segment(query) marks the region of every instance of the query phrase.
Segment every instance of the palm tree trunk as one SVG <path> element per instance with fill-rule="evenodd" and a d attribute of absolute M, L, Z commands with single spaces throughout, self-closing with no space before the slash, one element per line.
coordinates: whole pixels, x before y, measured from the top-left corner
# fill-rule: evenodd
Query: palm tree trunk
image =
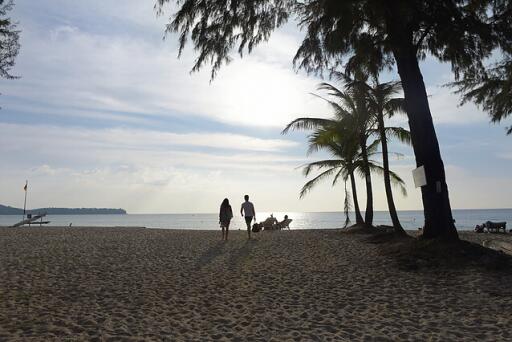
<path fill-rule="evenodd" d="M 370 227 L 373 223 L 373 196 L 372 187 L 371 176 L 368 159 L 366 142 L 366 138 L 362 137 L 360 142 L 362 154 L 364 165 L 364 169 L 366 184 L 367 200 L 366 204 L 365 219 L 365 223 Z"/>
<path fill-rule="evenodd" d="M 356 224 L 360 224 L 364 223 L 364 221 L 361 214 L 358 202 L 358 201 L 355 178 L 353 172 L 350 172 L 350 178 L 352 190 L 352 194 L 354 205 L 355 214 L 356 220 Z"/>
<path fill-rule="evenodd" d="M 423 238 L 430 238 L 459 239 L 453 220 L 446 181 L 444 168 L 428 102 L 427 93 L 421 72 L 419 67 L 416 48 L 413 44 L 412 31 L 393 17 L 399 11 L 391 9 L 391 15 L 387 23 L 391 30 L 391 38 L 395 47 L 393 51 L 403 88 L 413 147 L 416 159 L 417 166 L 424 166 L 427 184 L 421 188 L 425 219 L 425 225 L 423 231 Z"/>
<path fill-rule="evenodd" d="M 378 127 L 380 135 L 381 141 L 382 151 L 383 157 L 384 179 L 385 190 L 387 199 L 389 212 L 395 232 L 401 234 L 406 234 L 405 231 L 401 225 L 399 220 L 394 202 L 391 184 L 389 170 L 389 159 L 388 152 L 387 139 L 385 130 L 384 119 L 383 113 L 378 113 Z"/>

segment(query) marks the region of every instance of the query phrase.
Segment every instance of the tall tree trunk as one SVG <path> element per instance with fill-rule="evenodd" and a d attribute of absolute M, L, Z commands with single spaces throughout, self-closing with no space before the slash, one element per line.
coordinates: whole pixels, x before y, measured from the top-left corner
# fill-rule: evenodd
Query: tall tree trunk
<path fill-rule="evenodd" d="M 355 214 L 356 220 L 356 224 L 360 224 L 364 223 L 364 221 L 361 214 L 360 209 L 358 202 L 357 192 L 355 178 L 353 172 L 350 172 L 350 178 L 352 190 L 352 194 L 354 205 Z"/>
<path fill-rule="evenodd" d="M 366 138 L 362 137 L 360 142 L 362 153 L 363 160 L 364 164 L 364 169 L 366 185 L 367 198 L 365 216 L 365 223 L 370 226 L 373 224 L 373 195 L 372 188 L 371 175 L 369 167 L 368 157 L 367 153 Z"/>
<path fill-rule="evenodd" d="M 403 23 L 399 23 L 400 18 L 390 18 L 387 24 L 391 26 L 391 38 L 395 47 L 393 52 L 397 65 L 403 88 L 413 147 L 417 166 L 424 166 L 427 184 L 421 188 L 424 209 L 425 223 L 423 231 L 423 238 L 430 238 L 459 239 L 453 220 L 446 181 L 444 168 L 428 102 L 427 93 L 418 62 L 417 52 L 413 42 L 412 32 Z"/>
<path fill-rule="evenodd" d="M 389 167 L 389 159 L 388 152 L 387 139 L 385 129 L 384 118 L 383 113 L 378 113 L 378 127 L 380 135 L 381 141 L 382 151 L 383 157 L 384 179 L 385 190 L 387 199 L 388 207 L 393 226 L 396 233 L 402 234 L 406 234 L 405 231 L 401 225 L 399 220 L 394 202 L 391 184 L 390 178 Z"/>

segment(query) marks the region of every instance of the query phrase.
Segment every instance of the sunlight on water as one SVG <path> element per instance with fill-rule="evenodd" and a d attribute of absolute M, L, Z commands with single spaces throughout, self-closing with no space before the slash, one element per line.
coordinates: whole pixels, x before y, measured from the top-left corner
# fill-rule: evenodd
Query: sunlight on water
<path fill-rule="evenodd" d="M 74 226 L 120 226 L 181 229 L 219 229 L 218 214 L 130 214 L 128 215 L 54 215 L 46 217 L 53 226 L 69 226 L 70 222 Z M 284 215 L 288 215 L 293 220 L 290 225 L 291 229 L 330 229 L 343 227 L 345 219 L 343 213 L 339 212 L 309 213 L 291 212 L 259 212 L 256 217 L 258 222 L 264 221 L 271 213 L 279 221 L 284 220 Z M 484 209 L 480 210 L 453 210 L 457 228 L 463 230 L 472 230 L 476 224 L 480 224 L 488 220 L 495 221 L 507 221 L 512 227 L 512 209 Z M 401 222 L 405 229 L 416 229 L 422 226 L 423 220 L 423 211 L 400 211 L 399 215 Z M 374 213 L 374 225 L 391 224 L 388 212 L 379 211 Z M 246 229 L 245 221 L 238 212 L 234 212 L 235 216 L 231 223 L 231 230 Z M 17 215 L 0 215 L 0 226 L 8 226 L 18 222 L 21 218 Z M 352 214 L 352 222 L 354 222 Z"/>

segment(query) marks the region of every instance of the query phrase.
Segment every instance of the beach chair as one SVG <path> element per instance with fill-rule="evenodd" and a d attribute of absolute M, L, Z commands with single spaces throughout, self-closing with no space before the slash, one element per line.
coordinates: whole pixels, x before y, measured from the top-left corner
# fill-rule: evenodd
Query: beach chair
<path fill-rule="evenodd" d="M 485 227 L 489 233 L 499 233 L 501 229 L 502 231 L 503 229 L 503 233 L 506 233 L 506 222 L 496 222 L 488 221 L 485 223 Z"/>
<path fill-rule="evenodd" d="M 274 224 L 271 220 L 266 220 L 262 223 L 264 230 L 274 230 L 275 225 Z"/>
<path fill-rule="evenodd" d="M 288 218 L 278 223 L 277 222 L 276 228 L 280 230 L 286 228 L 288 228 L 290 230 L 289 224 L 294 220 Z"/>
<path fill-rule="evenodd" d="M 259 223 L 263 226 L 264 230 L 275 230 L 276 228 L 277 222 L 276 218 L 274 218 L 271 214 L 271 216 L 261 223 Z"/>

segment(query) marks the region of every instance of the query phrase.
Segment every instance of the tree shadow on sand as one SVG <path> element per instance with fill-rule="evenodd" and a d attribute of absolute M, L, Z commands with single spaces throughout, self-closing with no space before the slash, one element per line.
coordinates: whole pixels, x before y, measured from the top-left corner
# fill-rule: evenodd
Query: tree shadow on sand
<path fill-rule="evenodd" d="M 408 271 L 417 271 L 421 269 L 430 269 L 441 270 L 460 269 L 468 267 L 478 268 L 484 271 L 491 272 L 508 272 L 512 271 L 512 256 L 483 246 L 477 243 L 461 240 L 448 241 L 440 239 L 428 239 L 414 238 L 410 236 L 397 235 L 392 233 L 375 234 L 365 239 L 367 243 L 379 245 L 379 253 L 384 256 L 388 256 L 394 259 L 400 269 Z"/>

